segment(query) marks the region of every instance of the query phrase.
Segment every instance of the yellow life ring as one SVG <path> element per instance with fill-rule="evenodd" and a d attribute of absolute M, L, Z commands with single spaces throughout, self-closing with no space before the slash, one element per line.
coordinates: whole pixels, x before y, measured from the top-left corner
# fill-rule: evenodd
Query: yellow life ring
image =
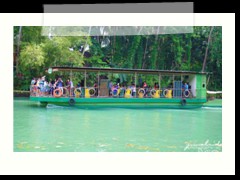
<path fill-rule="evenodd" d="M 154 97 L 156 93 L 156 90 L 155 89 L 151 89 L 150 93 L 152 97 Z"/>
<path fill-rule="evenodd" d="M 87 87 L 85 90 L 85 98 L 90 98 L 90 96 L 89 89 Z"/>
<path fill-rule="evenodd" d="M 145 93 L 145 90 L 142 88 L 141 87 L 138 91 L 139 98 L 143 98 Z"/>
<path fill-rule="evenodd" d="M 94 88 L 90 88 L 88 89 L 90 97 L 93 97 L 95 94 L 95 89 Z"/>
<path fill-rule="evenodd" d="M 159 97 L 160 97 L 161 91 L 162 90 L 156 90 L 156 96 Z"/>
<path fill-rule="evenodd" d="M 129 87 L 127 90 L 126 88 L 125 97 L 126 98 L 130 98 L 131 97 L 131 93 L 132 91 Z"/>
<path fill-rule="evenodd" d="M 172 90 L 170 89 L 165 89 L 163 93 L 166 98 L 172 98 Z"/>
<path fill-rule="evenodd" d="M 59 89 L 55 89 L 53 93 L 54 97 L 61 97 L 62 95 L 62 91 Z"/>
<path fill-rule="evenodd" d="M 160 90 L 158 90 L 152 89 L 150 92 L 151 96 L 154 98 L 159 98 L 160 96 Z"/>
<path fill-rule="evenodd" d="M 74 91 L 75 97 L 80 97 L 82 92 L 81 89 L 82 88 L 76 88 Z"/>

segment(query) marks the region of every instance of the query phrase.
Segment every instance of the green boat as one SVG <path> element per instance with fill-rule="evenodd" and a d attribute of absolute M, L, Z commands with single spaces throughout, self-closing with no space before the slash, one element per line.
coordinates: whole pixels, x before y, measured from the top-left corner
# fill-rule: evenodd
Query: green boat
<path fill-rule="evenodd" d="M 184 109 L 199 108 L 203 106 L 203 104 L 207 102 L 206 91 L 206 79 L 207 73 L 203 72 L 184 71 L 160 70 L 133 69 L 117 68 L 104 68 L 82 67 L 52 67 L 45 71 L 49 72 L 47 73 L 66 72 L 70 73 L 70 81 L 71 81 L 73 73 L 80 73 L 84 76 L 83 84 L 79 87 L 53 87 L 53 93 L 45 92 L 41 94 L 39 88 L 34 85 L 31 86 L 30 100 L 43 103 L 44 104 L 51 104 L 63 106 L 76 106 L 82 108 L 111 108 L 115 107 L 132 108 L 171 108 Z M 147 76 L 153 76 L 159 81 L 152 85 L 146 85 L 148 82 L 142 82 L 142 78 Z M 118 80 L 115 85 L 111 83 L 111 81 L 107 76 L 103 76 L 103 74 L 118 74 L 120 78 Z M 88 84 L 89 76 L 90 73 L 96 75 L 97 82 L 93 85 Z M 130 84 L 123 79 L 124 75 L 132 76 L 132 81 Z M 166 83 L 166 78 L 171 82 L 168 86 L 164 87 Z"/>

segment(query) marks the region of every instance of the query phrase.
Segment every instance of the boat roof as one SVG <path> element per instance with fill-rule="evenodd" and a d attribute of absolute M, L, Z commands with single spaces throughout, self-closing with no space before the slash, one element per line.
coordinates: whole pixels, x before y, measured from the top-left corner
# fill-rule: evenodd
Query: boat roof
<path fill-rule="evenodd" d="M 161 70 L 143 69 L 136 69 L 118 68 L 109 68 L 91 67 L 66 67 L 54 66 L 56 67 L 51 67 L 53 72 L 58 71 L 62 71 L 85 72 L 97 72 L 116 73 L 122 73 L 135 74 L 133 73 L 142 74 L 153 74 L 160 75 L 158 74 L 165 75 L 185 75 L 204 74 L 209 74 L 206 72 L 202 72 L 188 71 L 184 71 L 166 70 Z"/>

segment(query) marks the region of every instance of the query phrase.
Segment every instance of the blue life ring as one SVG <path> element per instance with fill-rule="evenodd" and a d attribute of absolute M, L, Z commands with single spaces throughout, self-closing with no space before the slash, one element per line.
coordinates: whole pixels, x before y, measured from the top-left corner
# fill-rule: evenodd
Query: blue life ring
<path fill-rule="evenodd" d="M 116 88 L 114 88 L 112 92 L 113 97 L 114 96 L 117 96 L 118 94 L 118 89 Z"/>

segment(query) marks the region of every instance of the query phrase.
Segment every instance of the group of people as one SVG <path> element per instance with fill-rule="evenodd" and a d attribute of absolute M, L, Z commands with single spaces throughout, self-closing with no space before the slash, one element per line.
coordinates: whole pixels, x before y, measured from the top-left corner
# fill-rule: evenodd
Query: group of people
<path fill-rule="evenodd" d="M 125 93 L 127 89 L 131 91 L 131 96 L 134 97 L 136 96 L 137 90 L 137 89 L 136 85 L 133 83 L 130 84 L 132 85 L 126 86 L 124 83 L 122 84 L 117 83 L 113 84 L 111 80 L 108 85 L 109 92 L 109 96 L 121 96 L 121 94 L 125 94 Z M 151 87 L 147 85 L 146 81 L 144 81 L 138 88 L 140 88 L 144 89 L 144 97 L 152 96 L 149 94 L 151 89 L 152 89 Z M 157 83 L 154 84 L 154 89 L 157 90 L 159 89 L 159 84 Z"/>
<path fill-rule="evenodd" d="M 119 97 L 124 95 L 127 89 L 130 90 L 130 95 L 133 97 L 137 96 L 136 95 L 136 87 L 134 83 L 130 84 L 132 85 L 127 86 L 124 84 L 118 84 L 120 83 L 113 84 L 111 80 L 108 85 L 109 93 L 110 98 L 112 96 L 119 96 Z"/>
<path fill-rule="evenodd" d="M 188 82 L 183 83 L 185 82 L 182 82 L 182 95 L 185 97 L 189 97 L 189 96 L 191 93 L 191 84 L 190 86 Z"/>
<path fill-rule="evenodd" d="M 46 80 L 45 76 L 44 76 L 40 78 L 33 78 L 31 81 L 31 86 L 30 88 L 31 92 L 36 93 L 36 95 L 41 96 L 45 95 L 49 95 L 53 96 L 54 90 L 56 89 L 60 89 L 63 94 L 64 88 L 64 83 L 62 79 L 63 78 L 58 77 L 58 78 L 54 80 L 52 79 L 48 80 L 50 81 Z M 65 86 L 70 93 L 73 88 L 74 88 L 73 83 L 70 79 L 67 79 L 67 81 L 65 83 L 66 86 Z"/>
<path fill-rule="evenodd" d="M 84 82 L 79 81 L 76 85 L 76 87 L 75 88 L 73 82 L 69 79 L 67 79 L 65 83 L 63 81 L 61 77 L 56 78 L 55 80 L 51 79 L 47 81 L 44 75 L 43 77 L 37 78 L 33 78 L 31 81 L 31 88 L 30 88 L 32 95 L 39 96 L 54 96 L 54 92 L 57 88 L 62 94 L 66 91 L 63 90 L 67 90 L 70 96 L 75 96 L 75 91 L 76 89 L 82 91 L 81 87 L 83 87 Z M 114 85 L 110 80 L 108 84 L 109 97 L 123 97 L 125 93 L 127 93 L 132 97 L 136 97 L 137 89 L 136 85 L 132 82 L 131 85 L 121 84 L 117 81 Z M 153 88 L 147 85 L 146 81 L 145 81 L 137 88 L 141 89 L 140 88 L 144 90 L 144 97 L 148 97 L 151 96 L 150 91 L 154 89 L 154 90 L 158 90 L 159 89 L 159 85 L 158 83 L 154 83 L 154 87 Z M 188 97 L 190 95 L 191 91 L 191 86 L 186 82 L 182 82 L 182 93 L 184 97 Z M 99 87 L 97 82 L 95 82 L 93 86 L 94 90 L 94 95 L 97 96 L 99 91 L 98 87 Z"/>

